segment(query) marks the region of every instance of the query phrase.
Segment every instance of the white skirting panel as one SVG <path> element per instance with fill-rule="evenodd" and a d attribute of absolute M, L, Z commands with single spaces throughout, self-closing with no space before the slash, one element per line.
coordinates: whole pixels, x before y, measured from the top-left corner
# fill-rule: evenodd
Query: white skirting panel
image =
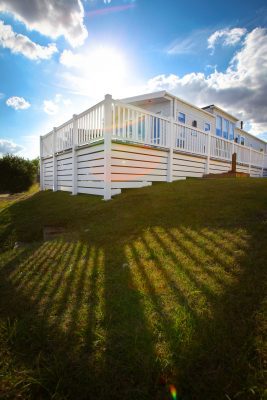
<path fill-rule="evenodd" d="M 76 149 L 75 158 L 77 174 L 76 173 L 77 192 L 102 196 L 104 193 L 104 148 L 102 143 L 97 145 L 91 145 Z M 43 159 L 43 181 L 44 189 L 53 189 L 54 186 L 59 190 L 72 192 L 73 188 L 73 155 L 72 151 L 70 151 L 55 155 L 56 162 L 55 183 L 54 180 L 54 174 L 53 157 Z M 118 188 L 112 188 L 112 194 L 116 194 L 119 193 Z"/>
<path fill-rule="evenodd" d="M 51 157 L 43 159 L 42 164 L 43 162 L 43 183 L 44 189 L 53 189 L 53 157 Z"/>
<path fill-rule="evenodd" d="M 83 193 L 103 196 L 104 192 L 104 144 L 97 144 L 99 145 L 88 146 L 77 150 L 77 189 L 78 193 Z"/>
<path fill-rule="evenodd" d="M 113 188 L 135 188 L 149 185 L 154 181 L 167 181 L 168 152 L 165 150 L 126 144 L 112 143 L 111 164 L 111 176 L 112 182 L 111 184 Z"/>
<path fill-rule="evenodd" d="M 209 172 L 214 174 L 218 173 L 223 173 L 227 172 L 231 170 L 231 162 L 226 161 L 222 161 L 211 159 L 210 158 L 209 171 Z"/>
<path fill-rule="evenodd" d="M 168 165 L 172 172 L 172 180 L 177 180 L 189 177 L 196 177 L 201 178 L 206 172 L 207 158 L 184 153 L 173 152 L 172 163 L 170 163 L 169 157 L 171 153 L 163 148 L 158 148 L 142 146 L 135 144 L 129 144 L 114 142 L 111 145 L 111 195 L 119 194 L 123 188 L 137 188 L 150 185 L 153 182 L 166 182 L 168 175 Z M 73 161 L 73 151 L 57 154 L 55 158 L 55 168 L 53 164 L 54 160 L 53 156 L 42 158 L 43 184 L 44 189 L 52 189 L 73 192 L 73 172 L 75 171 L 75 180 L 77 187 L 77 193 L 83 193 L 104 196 L 105 187 L 104 176 L 104 143 L 84 146 L 75 150 Z M 231 162 L 214 159 L 210 159 L 209 166 L 209 172 L 213 174 L 226 172 L 231 169 Z M 263 169 L 251 166 L 250 171 L 248 165 L 241 165 L 237 164 L 237 172 L 250 172 L 251 177 L 260 177 Z"/>
<path fill-rule="evenodd" d="M 178 180 L 182 178 L 189 177 L 202 177 L 205 172 L 206 160 L 205 158 L 186 154 L 183 154 L 175 152 L 173 155 L 173 180 Z"/>
<path fill-rule="evenodd" d="M 251 167 L 250 174 L 251 177 L 262 177 L 262 169 L 260 168 Z"/>
<path fill-rule="evenodd" d="M 57 190 L 72 192 L 72 174 L 73 162 L 72 153 L 71 151 L 56 156 L 57 168 Z"/>

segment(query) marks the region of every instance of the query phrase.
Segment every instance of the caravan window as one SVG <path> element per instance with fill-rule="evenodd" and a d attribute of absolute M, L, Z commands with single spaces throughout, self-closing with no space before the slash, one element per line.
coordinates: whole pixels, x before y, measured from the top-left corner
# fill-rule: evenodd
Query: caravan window
<path fill-rule="evenodd" d="M 226 119 L 223 119 L 223 137 L 226 139 L 228 139 L 229 123 L 230 122 Z"/>
<path fill-rule="evenodd" d="M 204 126 L 204 128 L 205 132 L 211 131 L 210 130 L 210 124 L 209 123 L 205 123 Z"/>
<path fill-rule="evenodd" d="M 218 116 L 216 118 L 216 135 L 218 136 L 222 136 L 222 117 Z"/>
<path fill-rule="evenodd" d="M 185 123 L 185 114 L 181 112 L 179 112 L 178 117 L 178 121 L 182 123 Z"/>
<path fill-rule="evenodd" d="M 231 121 L 229 124 L 229 140 L 233 140 L 234 138 L 234 125 Z"/>

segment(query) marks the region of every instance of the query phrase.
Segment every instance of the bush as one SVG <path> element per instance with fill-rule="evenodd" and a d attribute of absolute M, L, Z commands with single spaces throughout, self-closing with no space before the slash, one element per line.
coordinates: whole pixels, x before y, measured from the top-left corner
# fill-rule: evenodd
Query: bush
<path fill-rule="evenodd" d="M 0 160 L 0 192 L 9 193 L 16 193 L 24 191 L 28 189 L 33 183 L 35 179 L 36 173 L 36 166 L 31 160 L 26 160 L 21 157 L 10 155 L 4 155 Z"/>

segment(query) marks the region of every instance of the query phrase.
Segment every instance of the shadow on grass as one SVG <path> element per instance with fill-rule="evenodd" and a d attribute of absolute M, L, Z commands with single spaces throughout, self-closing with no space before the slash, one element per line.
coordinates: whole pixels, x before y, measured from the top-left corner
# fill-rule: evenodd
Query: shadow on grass
<path fill-rule="evenodd" d="M 142 225 L 138 235 L 112 243 L 99 241 L 82 236 L 80 240 L 58 240 L 36 244 L 27 249 L 7 252 L 0 271 L 1 363 L 3 382 L 0 387 L 0 394 L 6 399 L 20 398 L 27 399 L 127 399 L 131 400 L 170 399 L 169 384 L 175 385 L 178 398 L 186 400 L 261 399 L 264 391 L 263 354 L 260 345 L 263 303 L 266 299 L 266 279 L 267 239 L 266 224 L 263 219 L 245 227 L 206 227 L 204 223 L 198 226 L 171 221 L 167 224 Z M 97 201 L 91 207 L 98 207 Z"/>

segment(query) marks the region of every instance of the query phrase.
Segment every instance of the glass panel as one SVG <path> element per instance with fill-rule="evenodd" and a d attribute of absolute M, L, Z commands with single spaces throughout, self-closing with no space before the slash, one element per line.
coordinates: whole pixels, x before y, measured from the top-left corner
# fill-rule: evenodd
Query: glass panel
<path fill-rule="evenodd" d="M 180 112 L 179 111 L 178 117 L 178 121 L 182 123 L 185 123 L 185 114 Z"/>
<path fill-rule="evenodd" d="M 234 138 L 234 124 L 230 122 L 229 127 L 229 140 L 233 140 Z"/>
<path fill-rule="evenodd" d="M 209 123 L 205 123 L 204 126 L 204 130 L 207 131 L 205 132 L 210 131 L 210 124 Z"/>
<path fill-rule="evenodd" d="M 216 135 L 218 136 L 222 136 L 222 117 L 218 116 L 216 116 Z"/>
<path fill-rule="evenodd" d="M 230 122 L 226 119 L 223 119 L 223 137 L 226 139 L 228 139 L 229 123 Z"/>

